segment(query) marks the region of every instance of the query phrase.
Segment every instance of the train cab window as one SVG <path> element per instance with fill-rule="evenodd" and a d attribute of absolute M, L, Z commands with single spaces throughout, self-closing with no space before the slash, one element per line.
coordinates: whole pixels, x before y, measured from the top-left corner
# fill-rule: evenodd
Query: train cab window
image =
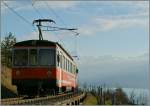
<path fill-rule="evenodd" d="M 30 49 L 29 54 L 29 64 L 32 65 L 37 65 L 38 61 L 37 60 L 37 49 Z"/>
<path fill-rule="evenodd" d="M 50 65 L 55 65 L 55 51 L 50 49 L 40 49 L 39 52 L 39 65 L 45 65 L 43 66 L 47 65 L 45 66 Z"/>
<path fill-rule="evenodd" d="M 28 50 L 26 49 L 18 49 L 14 50 L 13 62 L 14 66 L 27 66 L 28 64 Z"/>

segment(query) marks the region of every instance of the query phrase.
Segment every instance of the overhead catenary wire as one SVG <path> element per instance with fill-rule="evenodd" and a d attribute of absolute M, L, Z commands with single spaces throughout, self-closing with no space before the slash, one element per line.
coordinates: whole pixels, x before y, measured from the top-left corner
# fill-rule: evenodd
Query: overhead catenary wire
<path fill-rule="evenodd" d="M 44 2 L 47 8 L 49 10 L 53 13 L 52 14 L 54 14 L 57 19 L 65 26 L 66 26 L 66 25 L 59 15 L 57 15 L 57 13 L 49 6 L 51 5 L 47 5 L 49 4 L 45 1 Z M 62 43 L 64 46 L 65 44 L 63 42 L 62 38 L 59 37 L 61 36 L 56 36 L 59 41 L 57 42 L 61 41 L 59 42 Z M 57 35 L 59 34 L 57 32 L 53 32 Z M 51 13 L 49 11 L 48 11 L 49 13 L 50 15 Z M 51 17 L 52 16 L 50 16 L 50 17 Z"/>
<path fill-rule="evenodd" d="M 65 30 L 66 30 L 70 31 L 76 34 L 74 35 L 77 36 L 80 34 L 77 32 L 73 30 L 78 30 L 75 28 L 64 28 L 58 27 L 46 26 L 41 26 L 46 28 L 48 28 L 42 31 L 52 31 Z M 51 29 L 48 29 L 49 28 Z"/>
<path fill-rule="evenodd" d="M 28 24 L 33 26 L 33 24 L 24 17 L 21 15 L 11 7 L 6 3 L 4 1 L 3 4 L 15 14 L 25 22 Z M 62 28 L 56 27 L 54 28 L 58 28 L 60 30 L 68 30 L 74 32 L 72 29 Z M 57 17 L 58 17 L 58 16 L 54 11 L 53 14 L 54 12 Z M 35 10 L 37 9 L 35 8 L 34 8 Z M 34 7 L 33 4 L 32 6 Z M 38 13 L 40 14 L 39 11 Z M 59 19 L 60 19 L 60 18 L 59 17 Z M 62 22 L 62 21 L 61 20 L 61 22 Z M 34 30 L 35 30 L 35 29 L 34 28 Z M 60 39 L 60 38 L 59 37 L 59 39 Z"/>
<path fill-rule="evenodd" d="M 32 4 L 34 3 L 31 4 L 36 13 L 40 16 L 43 17 L 39 10 L 33 5 L 36 3 Z"/>
<path fill-rule="evenodd" d="M 37 1 L 32 0 L 32 5 L 36 12 L 41 15 L 40 13 L 34 6 Z M 55 36 L 57 37 L 59 41 L 63 41 L 62 40 L 59 36 Z M 47 3 L 44 1 L 43 1 L 46 5 L 49 10 Z M 49 12 L 49 11 L 48 10 L 48 12 Z M 55 14 L 56 16 L 56 13 Z M 50 17 L 51 17 L 51 16 L 50 15 Z M 56 32 L 55 33 L 56 35 Z"/>
<path fill-rule="evenodd" d="M 15 14 L 21 19 L 28 24 L 33 26 L 33 24 L 24 17 L 21 15 L 11 7 L 6 3 L 3 1 L 1 2 L 10 10 Z M 72 32 L 76 33 L 76 35 L 80 34 L 78 32 L 77 34 L 74 30 L 66 28 L 62 28 L 56 27 L 60 30 L 68 30 Z M 62 19 L 55 13 L 56 12 L 52 10 L 54 9 L 51 9 L 55 15 L 55 17 L 56 15 L 58 19 L 58 16 L 60 21 Z M 38 14 L 40 14 L 40 12 L 32 5 Z M 65 23 L 63 21 L 60 22 Z M 49 5 L 48 7 L 50 8 Z M 35 29 L 34 28 L 34 30 L 35 30 Z"/>
<path fill-rule="evenodd" d="M 34 27 L 33 30 L 36 30 L 32 23 L 26 19 L 26 18 L 21 15 L 11 7 L 6 3 L 3 1 L 1 2 L 11 11 L 16 15 L 22 20 L 28 24 L 29 25 Z"/>
<path fill-rule="evenodd" d="M 53 15 L 54 14 L 57 19 L 65 26 L 66 26 L 66 25 L 59 15 L 57 15 L 57 13 L 49 6 L 51 5 L 47 5 L 49 4 L 45 1 L 44 2 L 48 10 L 50 10 L 52 13 Z M 58 36 L 56 36 L 60 42 L 61 43 L 64 45 L 65 45 L 63 42 L 62 38 L 61 38 Z M 54 33 L 58 35 L 57 31 L 56 33 L 55 31 Z M 50 12 L 48 11 L 50 14 L 51 14 Z M 51 17 L 51 16 L 50 15 L 50 17 Z"/>
<path fill-rule="evenodd" d="M 56 16 L 54 17 L 58 18 L 61 23 L 65 26 L 67 26 L 59 15 L 56 15 L 58 14 L 54 11 L 56 10 L 52 10 L 54 9 L 49 6 L 51 5 L 48 5 L 48 3 L 46 1 L 44 2 L 48 9 L 52 11 L 51 12 Z M 69 31 L 73 32 L 74 34 L 75 32 L 75 38 L 76 36 L 75 41 L 75 56 L 72 56 L 78 59 L 77 60 L 80 58 L 76 55 L 78 55 L 77 52 L 77 37 L 79 34 L 79 33 L 73 30 L 69 30 Z M 66 28 L 53 27 L 54 29 L 48 31 L 52 31 L 63 30 L 67 30 L 69 29 L 67 28 Z M 51 26 L 51 28 L 52 28 L 52 27 Z M 48 30 L 48 29 L 47 28 L 47 30 Z"/>
<path fill-rule="evenodd" d="M 50 6 L 45 0 L 44 2 L 45 4 L 50 11 L 51 9 L 51 12 L 56 16 L 54 17 L 58 18 L 61 23 L 65 26 L 67 26 L 60 16 L 58 15 L 57 14 L 53 8 L 51 7 Z"/>
<path fill-rule="evenodd" d="M 32 25 L 32 23 L 25 18 L 16 11 L 6 3 L 5 2 L 1 2 L 15 14 L 25 22 L 29 24 L 30 25 Z"/>
<path fill-rule="evenodd" d="M 47 5 L 49 4 L 45 1 L 44 2 L 45 4 L 50 11 L 51 9 L 51 12 L 56 16 L 54 17 L 58 18 L 61 23 L 65 26 L 67 26 L 59 15 L 58 16 L 56 12 L 54 11 L 56 10 L 54 10 L 49 6 L 51 5 Z M 76 34 L 75 35 L 75 36 L 79 35 L 79 33 L 73 30 L 71 30 L 67 28 L 61 28 L 57 27 L 57 29 L 62 30 L 68 30 Z M 51 31 L 57 31 L 55 30 L 48 30 Z M 32 4 L 35 4 L 35 0 L 34 3 Z M 53 26 L 53 28 L 54 28 L 54 27 Z M 55 26 L 55 28 L 56 28 L 56 27 Z"/>

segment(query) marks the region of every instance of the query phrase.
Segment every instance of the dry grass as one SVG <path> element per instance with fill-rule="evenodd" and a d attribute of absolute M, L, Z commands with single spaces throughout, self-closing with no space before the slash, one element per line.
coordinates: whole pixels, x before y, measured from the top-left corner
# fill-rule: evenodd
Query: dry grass
<path fill-rule="evenodd" d="M 87 93 L 87 97 L 84 99 L 83 104 L 84 105 L 97 105 L 98 104 L 97 101 L 96 97 L 91 94 L 92 93 Z"/>
<path fill-rule="evenodd" d="M 14 86 L 11 84 L 11 80 L 12 76 L 11 78 L 11 72 L 12 70 L 6 67 L 2 66 L 1 69 L 1 85 L 5 87 L 14 93 L 17 93 L 16 86 Z"/>

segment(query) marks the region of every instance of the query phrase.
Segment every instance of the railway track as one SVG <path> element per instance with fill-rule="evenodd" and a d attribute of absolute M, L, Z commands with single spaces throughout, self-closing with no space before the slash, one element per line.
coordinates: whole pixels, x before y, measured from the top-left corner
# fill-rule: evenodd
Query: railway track
<path fill-rule="evenodd" d="M 29 99 L 22 97 L 17 98 L 3 99 L 1 100 L 1 104 L 4 105 L 14 105 L 25 104 L 23 105 L 28 104 L 30 105 L 35 104 L 45 105 L 49 104 L 53 105 L 58 104 L 66 104 L 64 103 L 68 104 L 69 100 L 72 100 L 69 102 L 72 102 L 73 98 L 78 98 L 76 97 L 80 98 L 80 95 L 82 99 L 82 97 L 84 93 L 85 92 L 76 92 L 72 93 L 60 94 L 59 95 L 51 96 L 42 97 L 30 98 Z"/>
<path fill-rule="evenodd" d="M 1 99 L 1 103 L 5 103 L 4 104 L 8 102 L 20 100 L 24 98 L 25 97 L 16 97 L 18 98 L 13 98 Z"/>

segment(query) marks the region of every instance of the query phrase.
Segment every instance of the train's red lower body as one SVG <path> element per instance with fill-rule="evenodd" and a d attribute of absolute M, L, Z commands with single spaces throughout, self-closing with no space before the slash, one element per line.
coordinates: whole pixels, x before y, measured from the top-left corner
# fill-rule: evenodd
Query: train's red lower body
<path fill-rule="evenodd" d="M 60 68 L 54 67 L 52 68 L 13 68 L 12 73 L 12 84 L 17 86 L 17 88 L 18 92 L 22 93 L 22 92 L 26 93 L 26 92 L 34 90 L 34 91 L 42 88 L 43 90 L 54 89 L 60 89 L 60 88 L 64 91 L 68 89 L 75 89 L 77 85 L 76 80 L 76 75 L 72 73 L 63 70 Z"/>

